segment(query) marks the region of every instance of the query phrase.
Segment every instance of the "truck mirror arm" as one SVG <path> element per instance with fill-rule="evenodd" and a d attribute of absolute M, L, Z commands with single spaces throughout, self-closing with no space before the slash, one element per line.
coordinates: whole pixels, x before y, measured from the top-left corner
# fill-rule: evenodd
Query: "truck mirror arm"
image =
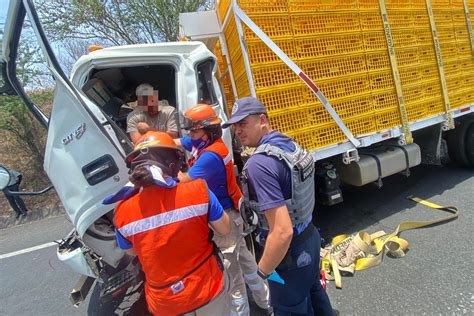
<path fill-rule="evenodd" d="M 43 194 L 55 187 L 52 185 L 49 186 L 40 191 L 32 192 L 27 192 L 11 191 L 7 189 L 3 190 L 8 194 L 18 196 L 34 196 Z"/>

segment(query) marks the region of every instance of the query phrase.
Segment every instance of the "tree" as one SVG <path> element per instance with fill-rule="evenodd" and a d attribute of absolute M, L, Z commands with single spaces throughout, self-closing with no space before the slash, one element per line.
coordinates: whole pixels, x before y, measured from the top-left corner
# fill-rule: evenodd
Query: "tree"
<path fill-rule="evenodd" d="M 38 172 L 42 172 L 42 166 L 44 158 L 43 151 L 46 137 L 46 130 L 40 125 L 38 121 L 34 119 L 21 98 L 16 96 L 4 96 L 0 98 L 0 130 L 6 131 L 11 137 L 7 140 L 14 149 L 11 155 L 25 156 L 31 159 L 31 164 L 34 170 Z M 30 94 L 32 101 L 44 107 L 50 106 L 49 100 L 52 100 L 52 90 L 41 90 Z"/>
<path fill-rule="evenodd" d="M 103 43 L 99 42 L 90 40 L 76 39 L 67 39 L 60 44 L 61 48 L 57 54 L 58 60 L 64 71 L 68 74 L 70 74 L 75 63 L 81 56 L 88 53 L 88 49 L 92 44 L 107 46 Z"/>
<path fill-rule="evenodd" d="M 210 8 L 210 0 L 71 0 L 37 0 L 37 7 L 46 32 L 54 40 L 60 42 L 70 39 L 94 40 L 115 45 L 150 43 L 165 41 L 177 41 L 179 36 L 179 13 L 186 12 L 192 12 Z"/>
<path fill-rule="evenodd" d="M 6 132 L 9 137 L 2 142 L 2 147 L 8 144 L 13 155 L 20 157 L 25 156 L 31 161 L 30 164 L 36 172 L 41 172 L 44 158 L 43 150 L 45 143 L 46 135 L 46 131 L 32 115 L 21 98 L 17 96 L 4 96 L 0 98 L 0 130 Z M 33 102 L 43 108 L 50 108 L 53 93 L 52 88 L 53 83 L 48 69 L 44 60 L 39 46 L 27 20 L 26 20 L 22 30 L 16 62 L 16 74 L 19 81 L 30 98 Z M 0 33 L 0 37 L 4 34 Z"/>

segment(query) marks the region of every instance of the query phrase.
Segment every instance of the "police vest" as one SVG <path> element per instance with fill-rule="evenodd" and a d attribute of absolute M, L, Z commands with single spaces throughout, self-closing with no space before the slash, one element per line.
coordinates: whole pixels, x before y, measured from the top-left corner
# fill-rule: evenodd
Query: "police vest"
<path fill-rule="evenodd" d="M 198 153 L 196 159 L 190 159 L 189 164 L 192 168 L 192 166 L 199 157 L 205 152 L 212 152 L 218 155 L 222 160 L 225 167 L 226 175 L 226 183 L 225 183 L 215 191 L 213 191 L 219 201 L 225 198 L 229 197 L 232 201 L 233 205 L 236 210 L 239 210 L 240 205 L 240 201 L 243 195 L 237 183 L 234 168 L 232 157 L 224 142 L 219 138 L 211 144 Z"/>
<path fill-rule="evenodd" d="M 297 224 L 304 223 L 312 213 L 315 202 L 315 184 L 314 180 L 315 172 L 315 162 L 310 152 L 294 143 L 296 148 L 294 152 L 287 152 L 277 147 L 270 144 L 263 144 L 257 147 L 253 154 L 263 154 L 275 157 L 285 163 L 291 171 L 291 189 L 292 195 L 290 199 L 285 200 L 293 226 Z M 248 182 L 248 160 L 243 169 L 242 185 L 244 190 L 245 200 L 248 201 L 250 208 L 256 211 L 259 221 L 258 225 L 262 228 L 268 230 L 268 224 L 263 212 L 259 211 L 258 203 L 254 200 L 250 200 Z"/>
<path fill-rule="evenodd" d="M 158 186 L 145 187 L 142 192 L 120 203 L 115 210 L 115 223 L 118 230 L 127 240 L 131 242 L 146 275 L 145 291 L 149 310 L 155 314 L 164 315 L 177 315 L 192 311 L 206 304 L 222 291 L 223 275 L 220 261 L 217 256 L 211 238 L 208 223 L 209 198 L 206 184 L 204 180 L 199 179 L 188 183 L 179 184 L 173 188 L 169 189 Z"/>

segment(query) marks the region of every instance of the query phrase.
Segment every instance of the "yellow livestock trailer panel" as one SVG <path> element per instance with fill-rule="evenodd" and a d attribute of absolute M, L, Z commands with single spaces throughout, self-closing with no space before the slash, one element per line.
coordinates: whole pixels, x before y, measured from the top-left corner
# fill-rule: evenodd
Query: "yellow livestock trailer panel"
<path fill-rule="evenodd" d="M 234 3 L 294 62 L 315 82 L 352 134 L 357 137 L 383 132 L 398 126 L 406 127 L 410 124 L 435 116 L 445 116 L 448 122 L 453 110 L 472 105 L 474 98 L 474 69 L 472 27 L 469 10 L 474 7 L 474 0 L 379 0 L 238 0 Z M 236 98 L 254 94 L 266 104 L 273 127 L 286 133 L 308 149 L 316 149 L 343 142 L 348 139 L 312 91 L 304 83 L 234 12 L 232 0 L 224 0 L 216 3 L 226 50 L 216 49 L 223 78 L 224 90 L 230 107 Z M 224 71 L 228 62 L 231 67 L 233 78 Z"/>

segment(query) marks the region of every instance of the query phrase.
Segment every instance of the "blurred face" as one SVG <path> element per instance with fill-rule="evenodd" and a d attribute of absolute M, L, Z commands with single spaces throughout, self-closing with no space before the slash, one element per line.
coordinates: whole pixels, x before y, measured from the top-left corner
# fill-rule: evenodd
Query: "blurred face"
<path fill-rule="evenodd" d="M 144 111 L 145 111 L 150 115 L 154 115 L 158 114 L 159 110 L 158 103 L 158 92 L 159 91 L 155 90 L 153 92 L 153 96 L 145 95 L 141 95 L 137 96 L 137 105 L 140 106 L 144 107 Z"/>
<path fill-rule="evenodd" d="M 205 129 L 196 129 L 194 130 L 189 130 L 189 135 L 193 141 L 194 140 L 201 139 L 206 140 L 208 139 L 207 135 L 204 130 Z"/>
<path fill-rule="evenodd" d="M 253 147 L 257 147 L 258 144 L 261 138 L 269 132 L 269 125 L 267 119 L 264 114 L 257 114 L 255 115 L 251 115 L 247 117 L 239 122 L 233 125 L 235 133 L 240 139 L 242 144 L 246 146 Z"/>

